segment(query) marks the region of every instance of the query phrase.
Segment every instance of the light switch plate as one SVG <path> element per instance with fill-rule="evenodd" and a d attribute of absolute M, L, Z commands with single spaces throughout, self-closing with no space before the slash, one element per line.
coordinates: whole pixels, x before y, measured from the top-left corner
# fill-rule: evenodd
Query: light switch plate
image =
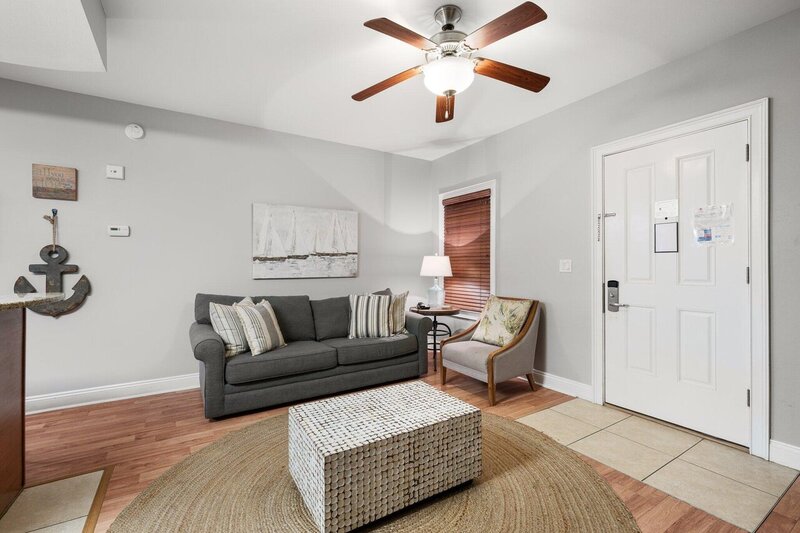
<path fill-rule="evenodd" d="M 106 165 L 106 177 L 110 179 L 114 179 L 123 180 L 125 179 L 125 171 L 124 166 L 114 165 Z"/>
<path fill-rule="evenodd" d="M 572 271 L 572 260 L 570 259 L 560 259 L 559 262 L 559 272 L 566 273 L 571 273 Z"/>
<path fill-rule="evenodd" d="M 108 235 L 114 237 L 130 237 L 130 226 L 112 225 L 114 226 L 109 225 L 107 229 Z"/>

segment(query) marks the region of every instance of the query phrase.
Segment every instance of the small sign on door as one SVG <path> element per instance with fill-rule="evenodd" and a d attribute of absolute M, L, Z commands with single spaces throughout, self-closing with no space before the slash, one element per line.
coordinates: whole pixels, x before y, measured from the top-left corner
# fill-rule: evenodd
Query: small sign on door
<path fill-rule="evenodd" d="M 678 222 L 668 222 L 666 223 L 658 223 L 654 224 L 655 253 L 678 253 Z"/>
<path fill-rule="evenodd" d="M 654 217 L 658 220 L 666 220 L 671 218 L 675 218 L 679 216 L 679 199 L 669 199 L 671 200 L 657 201 L 654 204 Z"/>

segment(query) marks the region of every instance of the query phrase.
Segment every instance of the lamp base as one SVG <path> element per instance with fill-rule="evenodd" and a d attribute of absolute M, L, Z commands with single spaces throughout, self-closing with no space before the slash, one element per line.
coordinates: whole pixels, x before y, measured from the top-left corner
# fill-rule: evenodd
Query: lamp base
<path fill-rule="evenodd" d="M 435 307 L 440 307 L 444 305 L 444 289 L 436 282 L 428 291 L 428 301 L 430 306 Z"/>

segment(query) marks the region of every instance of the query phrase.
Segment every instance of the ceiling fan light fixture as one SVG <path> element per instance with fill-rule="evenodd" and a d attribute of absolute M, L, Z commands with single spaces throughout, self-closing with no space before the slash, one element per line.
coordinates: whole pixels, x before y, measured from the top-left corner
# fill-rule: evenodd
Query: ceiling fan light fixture
<path fill-rule="evenodd" d="M 472 83 L 474 79 L 474 72 L 475 66 L 472 60 L 465 57 L 450 56 L 446 56 L 429 63 L 423 67 L 425 86 L 433 93 L 440 96 L 446 96 L 460 93 L 467 89 Z"/>

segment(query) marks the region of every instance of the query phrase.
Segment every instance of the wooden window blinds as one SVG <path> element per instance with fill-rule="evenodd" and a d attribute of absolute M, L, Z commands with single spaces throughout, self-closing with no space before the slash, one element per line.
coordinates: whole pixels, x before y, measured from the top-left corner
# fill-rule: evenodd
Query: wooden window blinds
<path fill-rule="evenodd" d="M 445 304 L 465 310 L 481 311 L 490 294 L 491 191 L 487 189 L 443 200 L 444 216 L 444 255 L 449 256 L 453 275 L 444 278 Z"/>

